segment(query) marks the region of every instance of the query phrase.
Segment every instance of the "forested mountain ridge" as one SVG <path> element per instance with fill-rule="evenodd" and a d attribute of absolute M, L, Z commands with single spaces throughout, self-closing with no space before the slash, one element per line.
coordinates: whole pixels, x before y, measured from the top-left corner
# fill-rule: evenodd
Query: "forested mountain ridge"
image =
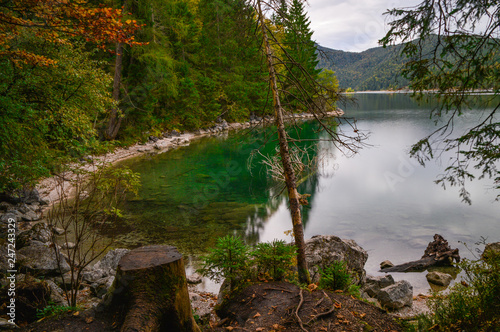
<path fill-rule="evenodd" d="M 332 49 L 318 45 L 318 50 L 319 68 L 324 68 L 333 70 L 336 74 L 340 88 L 344 89 L 351 88 L 358 90 L 381 90 L 402 88 L 408 86 L 408 80 L 401 76 L 400 74 L 404 59 L 399 57 L 401 49 L 401 45 L 391 46 L 386 48 L 380 47 L 372 48 L 362 52 L 349 52 Z"/>

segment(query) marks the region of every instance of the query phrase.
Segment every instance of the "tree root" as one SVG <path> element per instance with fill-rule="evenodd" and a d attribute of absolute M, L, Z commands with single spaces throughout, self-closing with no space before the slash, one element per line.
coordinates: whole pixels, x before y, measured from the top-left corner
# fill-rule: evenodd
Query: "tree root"
<path fill-rule="evenodd" d="M 337 301 L 334 301 L 327 295 L 325 291 L 323 291 L 325 297 L 322 299 L 327 298 L 332 302 L 332 308 L 329 310 L 325 312 L 319 314 L 309 320 L 306 324 L 307 325 L 311 323 L 313 321 L 323 316 L 324 316 L 331 314 L 335 309 L 335 302 Z"/>
<path fill-rule="evenodd" d="M 264 288 L 264 290 L 274 290 L 286 292 L 290 293 L 294 293 L 294 292 L 289 290 L 278 288 L 266 287 L 268 288 Z"/>
<path fill-rule="evenodd" d="M 303 323 L 301 319 L 298 314 L 299 311 L 304 301 L 303 294 L 303 290 L 301 289 L 299 294 L 300 296 L 300 301 L 298 306 L 295 312 L 295 315 L 301 328 L 304 332 L 309 332 L 304 328 Z"/>

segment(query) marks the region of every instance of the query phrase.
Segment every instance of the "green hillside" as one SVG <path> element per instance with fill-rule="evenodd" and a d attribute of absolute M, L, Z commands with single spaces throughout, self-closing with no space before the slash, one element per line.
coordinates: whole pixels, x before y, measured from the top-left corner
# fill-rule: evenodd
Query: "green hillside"
<path fill-rule="evenodd" d="M 398 57 L 402 45 L 398 45 L 385 48 L 380 47 L 369 49 L 360 53 L 354 52 L 348 52 L 326 48 L 318 45 L 319 68 L 331 69 L 336 72 L 340 87 L 345 89 L 350 87 L 356 90 L 381 90 L 402 88 L 408 86 L 408 80 L 400 76 L 400 70 L 404 59 Z"/>

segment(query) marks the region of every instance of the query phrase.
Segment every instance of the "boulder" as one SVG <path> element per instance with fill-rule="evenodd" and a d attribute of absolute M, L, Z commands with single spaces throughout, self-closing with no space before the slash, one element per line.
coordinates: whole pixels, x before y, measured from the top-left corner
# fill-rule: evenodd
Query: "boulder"
<path fill-rule="evenodd" d="M 36 203 L 40 202 L 41 198 L 39 193 L 37 189 L 33 189 L 31 190 L 27 190 L 24 192 L 24 196 L 23 200 L 24 202 L 29 204 L 33 203 L 37 202 Z"/>
<path fill-rule="evenodd" d="M 388 260 L 386 260 L 380 263 L 380 269 L 382 269 L 392 267 L 394 266 L 394 264 Z"/>
<path fill-rule="evenodd" d="M 64 273 L 70 270 L 70 267 L 63 256 L 59 252 L 56 256 L 55 248 L 38 241 L 31 241 L 30 245 L 22 248 L 18 252 L 18 260 L 22 270 L 32 271 L 32 272 L 43 275 L 59 275 L 58 257 L 60 263 L 62 272 Z"/>
<path fill-rule="evenodd" d="M 413 288 L 409 282 L 405 280 L 399 281 L 394 284 L 381 289 L 379 293 L 376 298 L 380 303 L 383 308 L 392 309 L 399 309 L 405 306 L 412 306 L 413 298 Z"/>
<path fill-rule="evenodd" d="M 21 220 L 20 215 L 21 214 L 15 212 L 11 210 L 11 211 L 4 214 L 0 216 L 0 222 L 6 224 L 8 223 L 8 220 L 12 218 L 12 219 L 16 220 L 16 222 Z"/>
<path fill-rule="evenodd" d="M 346 262 L 349 270 L 354 273 L 354 278 L 359 285 L 364 282 L 366 274 L 364 266 L 368 258 L 368 253 L 353 240 L 347 240 L 331 235 L 322 235 L 320 236 L 315 236 L 306 241 L 306 258 L 312 282 L 318 282 L 320 276 L 318 271 L 338 260 Z"/>
<path fill-rule="evenodd" d="M 193 274 L 186 277 L 187 282 L 190 284 L 197 284 L 202 282 L 202 276 L 197 273 L 193 273 Z"/>
<path fill-rule="evenodd" d="M 96 263 L 90 268 L 86 270 L 83 274 L 83 280 L 92 283 L 96 282 L 101 279 L 111 276 L 115 276 L 117 267 L 120 260 L 124 255 L 131 250 L 125 249 L 116 249 L 108 252 L 101 260 Z"/>
<path fill-rule="evenodd" d="M 57 227 L 52 227 L 52 231 L 56 234 L 59 235 L 63 235 L 65 232 L 65 230 L 61 228 Z"/>
<path fill-rule="evenodd" d="M 379 294 L 381 289 L 396 284 L 392 276 L 393 275 L 387 275 L 383 276 L 367 276 L 365 283 L 360 291 L 367 293 L 368 297 L 376 299 Z"/>
<path fill-rule="evenodd" d="M 52 280 L 46 280 L 47 284 L 49 287 L 51 292 L 50 293 L 50 300 L 55 303 L 60 304 L 64 303 L 65 300 L 64 295 L 64 291 Z"/>
<path fill-rule="evenodd" d="M 109 276 L 100 279 L 90 285 L 90 288 L 94 295 L 99 298 L 103 298 L 111 287 L 115 279 L 115 276 Z"/>
<path fill-rule="evenodd" d="M 31 241 L 36 241 L 44 243 L 51 243 L 53 234 L 50 229 L 45 223 L 41 222 L 36 224 L 29 230 L 21 232 L 16 239 L 16 247 L 21 248 L 30 245 Z"/>
<path fill-rule="evenodd" d="M 427 278 L 428 282 L 433 284 L 445 287 L 447 287 L 453 279 L 453 277 L 449 274 L 436 271 L 431 271 L 433 272 L 429 272 L 426 276 L 426 280 Z"/>
<path fill-rule="evenodd" d="M 61 246 L 62 249 L 74 249 L 76 245 L 72 242 L 65 242 L 67 243 L 63 243 Z"/>
<path fill-rule="evenodd" d="M 25 213 L 21 214 L 21 219 L 24 221 L 36 221 L 40 220 L 40 215 L 33 211 L 30 210 Z"/>
<path fill-rule="evenodd" d="M 490 257 L 491 256 L 496 255 L 494 256 L 500 255 L 500 242 L 496 242 L 494 243 L 490 243 L 486 244 L 485 248 L 481 257 L 484 259 L 486 259 Z"/>

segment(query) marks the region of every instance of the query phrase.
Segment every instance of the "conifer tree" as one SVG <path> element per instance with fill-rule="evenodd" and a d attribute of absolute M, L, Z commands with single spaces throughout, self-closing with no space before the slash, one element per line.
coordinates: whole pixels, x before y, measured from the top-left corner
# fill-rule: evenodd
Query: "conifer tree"
<path fill-rule="evenodd" d="M 294 60 L 293 62 L 289 61 L 285 63 L 286 69 L 285 77 L 282 78 L 283 90 L 288 92 L 288 96 L 284 99 L 294 108 L 301 107 L 297 100 L 302 98 L 297 94 L 301 93 L 293 86 L 298 82 L 303 86 L 308 93 L 312 95 L 313 87 L 311 83 L 316 81 L 320 70 L 316 69 L 318 62 L 315 43 L 312 39 L 313 32 L 310 28 L 310 21 L 305 10 L 303 2 L 299 0 L 293 0 L 289 9 L 286 15 L 284 43 L 286 52 L 288 53 L 288 57 Z"/>

